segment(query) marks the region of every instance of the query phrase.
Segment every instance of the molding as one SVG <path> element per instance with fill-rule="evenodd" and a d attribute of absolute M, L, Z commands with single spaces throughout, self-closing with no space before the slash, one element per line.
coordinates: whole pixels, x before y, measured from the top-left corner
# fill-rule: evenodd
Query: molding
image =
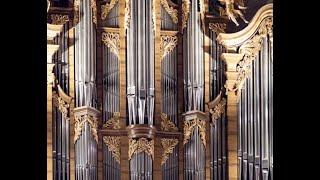
<path fill-rule="evenodd" d="M 112 9 L 118 2 L 120 0 L 111 0 L 110 3 L 106 3 L 105 5 L 101 5 L 101 19 L 104 20 L 105 20 L 108 15 Z"/>
<path fill-rule="evenodd" d="M 150 157 L 151 156 L 153 160 L 154 158 L 154 140 L 148 140 L 145 138 L 141 138 L 137 140 L 135 139 L 130 138 L 129 141 L 128 159 L 131 160 L 133 154 L 137 154 L 143 152 L 147 153 Z"/>
<path fill-rule="evenodd" d="M 163 147 L 163 152 L 161 160 L 161 165 L 164 165 L 167 160 L 168 158 L 169 160 L 169 155 L 172 154 L 174 149 L 177 144 L 178 146 L 178 139 L 174 139 L 162 138 L 161 141 L 162 149 Z"/>
<path fill-rule="evenodd" d="M 160 0 L 160 2 L 163 7 L 170 16 L 173 22 L 176 24 L 178 23 L 178 10 L 173 7 L 169 5 L 168 0 Z"/>
<path fill-rule="evenodd" d="M 103 141 L 107 146 L 109 151 L 113 153 L 112 154 L 115 160 L 120 164 L 120 143 L 121 137 L 109 136 L 105 136 L 103 137 Z"/>
<path fill-rule="evenodd" d="M 89 124 L 91 131 L 93 137 L 98 144 L 97 125 L 98 127 L 98 117 L 100 113 L 98 110 L 92 107 L 87 106 L 84 106 L 80 107 L 74 108 L 74 114 L 75 122 L 74 126 L 75 128 L 74 141 L 75 144 L 78 139 L 79 139 L 83 129 L 86 122 Z"/>

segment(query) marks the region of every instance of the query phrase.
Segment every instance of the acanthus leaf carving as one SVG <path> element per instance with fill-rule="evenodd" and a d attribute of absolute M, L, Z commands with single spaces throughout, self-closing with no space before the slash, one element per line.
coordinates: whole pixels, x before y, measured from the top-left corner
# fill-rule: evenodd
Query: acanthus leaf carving
<path fill-rule="evenodd" d="M 222 98 L 220 102 L 212 109 L 210 109 L 210 112 L 212 116 L 212 123 L 213 123 L 220 118 L 223 113 L 225 113 L 226 99 L 224 98 Z"/>
<path fill-rule="evenodd" d="M 130 27 L 131 15 L 131 0 L 126 0 L 125 3 L 126 1 L 125 8 L 125 29 L 128 29 Z"/>
<path fill-rule="evenodd" d="M 121 137 L 109 136 L 105 136 L 103 137 L 103 141 L 107 146 L 109 151 L 113 153 L 112 154 L 115 160 L 120 164 L 120 143 Z"/>
<path fill-rule="evenodd" d="M 182 27 L 181 32 L 183 32 L 183 30 L 186 26 L 187 28 L 187 22 L 189 17 L 190 7 L 190 0 L 182 0 Z"/>
<path fill-rule="evenodd" d="M 118 33 L 107 32 L 103 32 L 102 35 L 102 40 L 107 47 L 110 48 L 111 53 L 112 52 L 119 58 L 120 42 L 120 37 Z"/>
<path fill-rule="evenodd" d="M 174 7 L 169 6 L 168 1 L 166 0 L 161 0 L 160 2 L 161 4 L 169 15 L 174 23 L 177 24 L 178 22 L 178 10 L 173 8 Z"/>
<path fill-rule="evenodd" d="M 218 35 L 220 33 L 225 33 L 226 25 L 225 23 L 209 23 L 209 29 L 213 31 Z"/>
<path fill-rule="evenodd" d="M 177 36 L 163 35 L 162 37 L 161 35 L 160 50 L 161 53 L 159 54 L 162 54 L 162 58 L 163 58 L 168 54 L 173 51 L 174 47 L 175 48 L 177 44 Z"/>
<path fill-rule="evenodd" d="M 196 118 L 197 119 L 189 120 L 184 121 L 184 138 L 183 145 L 185 145 L 189 140 L 193 131 L 196 126 L 199 128 L 200 140 L 201 138 L 202 142 L 206 147 L 206 137 L 205 139 L 206 131 L 206 122 L 205 120 L 201 120 Z"/>
<path fill-rule="evenodd" d="M 168 120 L 167 114 L 163 113 L 161 113 L 161 130 L 164 131 L 174 131 L 174 132 L 178 131 L 178 129 L 174 123 L 169 119 Z"/>
<path fill-rule="evenodd" d="M 51 18 L 52 22 L 51 24 L 60 25 L 62 25 L 69 21 L 69 17 L 68 15 L 56 14 L 51 14 Z"/>
<path fill-rule="evenodd" d="M 92 135 L 96 142 L 98 142 L 98 136 L 97 132 L 98 122 L 97 118 L 87 114 L 81 115 L 77 115 L 76 113 L 74 114 L 75 118 L 75 125 L 74 123 L 75 128 L 74 143 L 79 139 L 86 122 L 87 122 L 90 127 L 90 128 Z"/>
<path fill-rule="evenodd" d="M 106 3 L 106 4 L 101 6 L 101 19 L 104 20 L 105 20 L 108 15 L 112 9 L 118 2 L 120 0 L 111 0 L 110 3 Z"/>
<path fill-rule="evenodd" d="M 129 161 L 132 158 L 133 154 L 138 154 L 144 152 L 146 153 L 154 159 L 154 140 L 149 140 L 145 138 L 134 139 L 130 138 L 132 139 L 129 139 L 129 146 L 128 155 Z"/>
<path fill-rule="evenodd" d="M 113 117 L 107 120 L 105 124 L 102 126 L 105 128 L 116 129 L 114 130 L 119 129 L 121 128 L 120 123 L 120 112 L 114 112 Z"/>
<path fill-rule="evenodd" d="M 175 147 L 178 143 L 179 142 L 178 139 L 174 139 L 162 138 L 161 140 L 161 144 L 163 148 L 163 152 L 161 161 L 161 165 L 165 164 L 165 163 L 169 157 L 170 154 L 172 154 Z"/>
<path fill-rule="evenodd" d="M 96 0 L 91 0 L 90 4 L 92 11 L 92 20 L 97 26 L 97 9 Z"/>
<path fill-rule="evenodd" d="M 52 95 L 53 105 L 58 108 L 58 109 L 61 113 L 63 115 L 64 119 L 68 120 L 67 121 L 71 119 L 68 116 L 68 115 L 70 104 L 69 104 L 62 99 L 58 94 L 54 92 Z"/>

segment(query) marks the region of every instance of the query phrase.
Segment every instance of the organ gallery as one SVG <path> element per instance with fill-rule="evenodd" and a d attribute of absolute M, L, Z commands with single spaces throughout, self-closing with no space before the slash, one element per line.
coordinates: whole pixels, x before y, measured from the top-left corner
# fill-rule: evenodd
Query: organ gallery
<path fill-rule="evenodd" d="M 54 180 L 212 180 L 273 180 L 273 1 L 234 0 L 52 0 L 47 0 L 47 180 Z"/>

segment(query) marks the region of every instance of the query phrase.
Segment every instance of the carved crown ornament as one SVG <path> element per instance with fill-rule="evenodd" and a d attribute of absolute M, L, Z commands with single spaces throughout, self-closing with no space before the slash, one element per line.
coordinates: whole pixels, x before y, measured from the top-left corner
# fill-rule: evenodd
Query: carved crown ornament
<path fill-rule="evenodd" d="M 163 138 L 161 139 L 161 143 L 163 150 L 163 152 L 161 161 L 161 165 L 165 164 L 165 163 L 169 157 L 170 154 L 172 154 L 174 149 L 177 144 L 178 146 L 178 139 L 171 139 L 167 138 Z"/>
<path fill-rule="evenodd" d="M 196 126 L 197 127 L 199 128 L 199 132 L 200 138 L 205 147 L 206 145 L 206 121 L 204 120 L 198 119 L 194 119 L 192 120 L 188 120 L 184 121 L 184 136 L 183 145 L 185 145 L 189 140 Z"/>
<path fill-rule="evenodd" d="M 134 153 L 135 154 L 136 154 L 144 152 L 146 153 L 154 159 L 154 140 L 149 140 L 145 138 L 134 139 L 130 138 L 129 140 L 129 144 L 128 157 L 130 161 Z"/>
<path fill-rule="evenodd" d="M 119 129 L 121 128 L 120 123 L 120 112 L 114 112 L 113 117 L 107 120 L 105 124 L 102 126 L 105 128 L 116 129 L 114 130 Z"/>
<path fill-rule="evenodd" d="M 69 16 L 67 15 L 55 14 L 51 14 L 51 17 L 50 15 L 52 22 L 51 24 L 60 25 L 62 25 L 69 21 Z"/>
<path fill-rule="evenodd" d="M 160 0 L 160 2 L 163 7 L 169 15 L 174 23 L 177 24 L 178 22 L 178 10 L 169 5 L 168 0 Z"/>
<path fill-rule="evenodd" d="M 177 36 L 166 35 L 162 35 L 161 38 L 160 47 L 160 51 L 161 53 L 159 54 L 162 54 L 162 58 L 164 58 L 166 55 L 171 53 L 176 46 L 177 44 Z"/>
<path fill-rule="evenodd" d="M 106 3 L 105 5 L 101 5 L 101 19 L 104 20 L 105 20 L 108 15 L 112 9 L 118 2 L 120 0 L 111 0 L 110 3 Z"/>
<path fill-rule="evenodd" d="M 99 111 L 94 108 L 87 106 L 82 106 L 84 107 L 79 107 L 74 109 L 74 111 L 75 125 L 74 123 L 75 128 L 74 143 L 79 139 L 86 124 L 88 124 L 90 128 L 91 133 L 96 142 L 98 142 L 98 133 L 97 135 L 98 119 Z"/>
<path fill-rule="evenodd" d="M 172 131 L 177 132 L 178 130 L 178 129 L 174 123 L 169 119 L 168 120 L 167 114 L 163 113 L 161 113 L 161 130 L 164 131 Z"/>
<path fill-rule="evenodd" d="M 225 23 L 209 23 L 209 29 L 213 31 L 217 34 L 221 33 L 225 33 L 226 25 Z"/>
<path fill-rule="evenodd" d="M 103 32 L 102 35 L 102 40 L 105 45 L 109 48 L 110 48 L 111 53 L 112 52 L 119 58 L 120 43 L 120 39 L 118 38 L 120 38 L 119 33 L 107 32 Z"/>
<path fill-rule="evenodd" d="M 113 153 L 112 154 L 115 160 L 120 164 L 120 138 L 122 137 L 110 136 L 105 136 L 103 137 L 103 141 L 107 146 L 109 151 Z"/>

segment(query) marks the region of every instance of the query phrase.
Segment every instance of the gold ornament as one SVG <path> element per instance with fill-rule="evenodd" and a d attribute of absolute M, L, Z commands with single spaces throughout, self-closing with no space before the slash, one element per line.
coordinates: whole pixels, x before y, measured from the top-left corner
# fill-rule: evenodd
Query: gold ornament
<path fill-rule="evenodd" d="M 109 151 L 113 153 L 112 154 L 116 161 L 120 164 L 120 137 L 110 136 L 104 136 L 103 139 L 104 142 L 107 146 Z"/>
<path fill-rule="evenodd" d="M 150 157 L 151 156 L 153 160 L 154 158 L 154 140 L 148 140 L 145 138 L 141 138 L 137 140 L 135 139 L 129 139 L 129 150 L 128 152 L 129 160 L 131 159 L 133 154 L 137 154 L 143 152 L 147 153 Z"/>
<path fill-rule="evenodd" d="M 161 144 L 163 148 L 163 152 L 162 156 L 161 165 L 165 164 L 165 163 L 169 157 L 169 155 L 173 153 L 173 150 L 178 143 L 178 139 L 174 139 L 162 138 L 161 140 Z"/>

